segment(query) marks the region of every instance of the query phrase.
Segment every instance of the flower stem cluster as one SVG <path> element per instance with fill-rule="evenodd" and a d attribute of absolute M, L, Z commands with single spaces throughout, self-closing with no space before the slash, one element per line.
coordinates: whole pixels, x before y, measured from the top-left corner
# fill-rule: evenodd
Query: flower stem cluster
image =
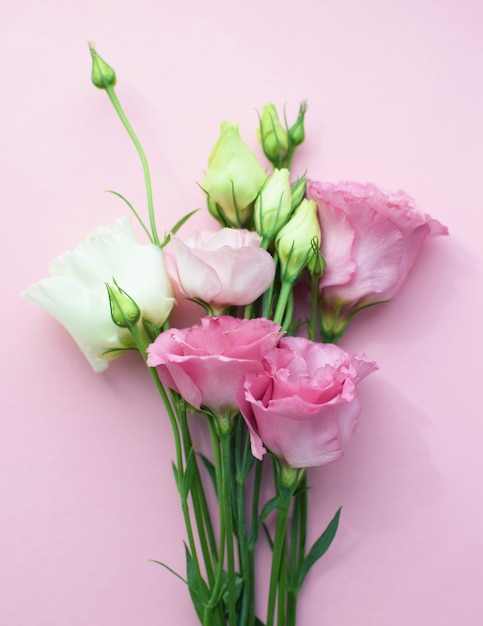
<path fill-rule="evenodd" d="M 173 572 L 186 582 L 199 620 L 203 626 L 296 626 L 298 594 L 309 570 L 328 550 L 338 527 L 340 508 L 310 548 L 306 546 L 308 515 L 308 468 L 340 459 L 357 425 L 361 409 L 357 385 L 378 368 L 374 362 L 341 349 L 332 342 L 340 337 L 357 310 L 396 296 L 415 261 L 425 238 L 448 232 L 438 221 L 418 213 L 411 198 L 402 192 L 386 193 L 372 185 L 316 183 L 303 176 L 291 181 L 290 167 L 296 148 L 304 142 L 306 103 L 302 103 L 294 124 L 281 123 L 273 103 L 263 107 L 258 134 L 265 155 L 274 168 L 270 175 L 241 137 L 237 123 L 224 122 L 208 160 L 208 169 L 202 185 L 210 213 L 223 227 L 216 232 L 200 232 L 186 242 L 176 233 L 193 212 L 187 214 L 160 241 L 157 231 L 147 158 L 115 94 L 116 74 L 90 44 L 93 85 L 105 90 L 139 154 L 144 175 L 150 229 L 126 200 L 148 235 L 149 243 L 139 244 L 127 219 L 95 232 L 74 250 L 53 261 L 51 276 L 27 288 L 26 294 L 64 324 L 96 371 L 105 370 L 109 360 L 131 348 L 139 351 L 165 407 L 175 441 L 173 470 L 186 530 L 186 578 Z M 265 616 L 257 618 L 255 551 L 264 528 L 273 549 Z M 189 328 L 171 328 L 170 315 L 175 303 L 187 298 L 210 312 Z M 203 456 L 196 447 L 191 432 L 193 421 L 205 420 L 212 456 Z M 265 489 L 267 463 L 271 465 L 272 486 Z M 272 535 L 265 524 L 270 515 L 276 518 Z M 209 503 L 212 489 L 218 498 L 214 510 Z"/>

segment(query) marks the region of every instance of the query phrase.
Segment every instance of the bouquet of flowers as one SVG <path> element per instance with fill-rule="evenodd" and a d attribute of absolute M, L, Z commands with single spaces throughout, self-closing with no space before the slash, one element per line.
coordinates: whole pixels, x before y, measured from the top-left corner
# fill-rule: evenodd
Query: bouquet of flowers
<path fill-rule="evenodd" d="M 160 562 L 186 584 L 199 621 L 205 626 L 295 626 L 298 593 L 311 567 L 324 555 L 336 534 L 340 508 L 312 546 L 306 546 L 308 510 L 307 468 L 338 460 L 357 425 L 360 409 L 358 384 L 378 367 L 364 355 L 350 354 L 335 344 L 359 310 L 392 299 L 402 286 L 426 238 L 448 233 L 440 222 L 418 212 L 412 199 L 401 191 L 388 193 L 371 184 L 315 182 L 304 176 L 292 180 L 290 168 L 295 151 L 304 141 L 305 102 L 292 125 L 281 121 L 273 104 L 265 105 L 259 120 L 258 137 L 270 166 L 264 167 L 241 138 L 236 123 L 223 122 L 202 186 L 210 213 L 222 227 L 215 232 L 200 232 L 186 242 L 177 233 L 192 213 L 185 216 L 163 237 L 158 235 L 148 164 L 142 148 L 115 94 L 116 73 L 90 46 L 93 64 L 92 79 L 95 87 L 105 90 L 138 151 L 144 169 L 149 226 L 120 193 L 146 234 L 147 243 L 139 243 L 127 217 L 94 232 L 73 251 L 54 260 L 50 276 L 29 287 L 25 293 L 65 326 L 97 373 L 107 369 L 109 361 L 135 349 L 140 354 L 164 404 L 173 431 L 175 454 L 173 471 L 186 527 L 186 574 L 179 574 Z M 255 553 L 259 541 L 268 541 L 272 556 L 266 612 L 258 618 L 255 609 L 256 576 Z M 173 328 L 169 320 L 175 305 L 185 299 L 199 304 L 200 321 L 189 328 Z M 211 456 L 196 450 L 192 435 L 193 420 L 204 420 L 211 445 Z M 268 498 L 262 483 L 273 482 Z M 266 521 L 275 516 L 274 531 Z"/>

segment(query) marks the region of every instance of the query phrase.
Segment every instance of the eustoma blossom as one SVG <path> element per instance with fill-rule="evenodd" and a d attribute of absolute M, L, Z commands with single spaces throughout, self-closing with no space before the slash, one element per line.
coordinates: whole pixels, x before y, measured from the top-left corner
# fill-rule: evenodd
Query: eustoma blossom
<path fill-rule="evenodd" d="M 413 199 L 401 191 L 394 193 L 384 192 L 374 185 L 345 182 L 337 184 L 310 181 L 307 186 L 307 196 L 317 202 L 322 235 L 321 251 L 327 265 L 319 283 L 320 296 L 323 313 L 323 329 L 329 336 L 336 337 L 341 334 L 353 314 L 361 308 L 393 298 L 401 288 L 417 258 L 425 238 L 447 234 L 447 228 L 430 216 L 421 214 L 416 208 Z"/>
<path fill-rule="evenodd" d="M 237 411 L 236 394 L 240 381 L 249 373 L 263 370 L 262 360 L 265 353 L 276 345 L 281 337 L 280 326 L 265 318 L 240 319 L 229 316 L 209 317 L 201 318 L 201 323 L 186 329 L 170 329 L 159 335 L 148 348 L 148 366 L 157 367 L 160 378 L 166 386 L 176 391 L 184 397 L 188 403 L 197 408 L 206 407 L 216 414 Z"/>
<path fill-rule="evenodd" d="M 115 325 L 112 319 L 106 285 L 114 279 L 135 301 L 140 310 L 139 325 L 145 319 L 160 327 L 169 316 L 174 304 L 172 289 L 164 267 L 162 251 L 154 244 L 138 244 L 129 219 L 123 217 L 112 226 L 101 227 L 91 234 L 73 250 L 55 259 L 51 265 L 50 276 L 28 287 L 23 294 L 38 304 L 65 326 L 97 373 L 106 369 L 109 361 L 134 345 L 131 335 L 128 330 Z"/>
<path fill-rule="evenodd" d="M 261 238 L 257 233 L 243 229 L 224 228 L 216 232 L 205 231 L 199 232 L 185 243 L 176 237 L 172 237 L 169 245 L 166 249 L 166 267 L 179 293 L 188 298 L 199 300 L 208 305 L 215 314 L 220 313 L 227 307 L 233 305 L 239 306 L 249 304 L 255 300 L 272 284 L 275 274 L 275 267 L 272 256 L 260 247 Z"/>
<path fill-rule="evenodd" d="M 343 448 L 356 428 L 360 407 L 357 384 L 378 367 L 365 357 L 352 355 L 332 344 L 318 344 L 303 338 L 288 337 L 282 339 L 279 345 L 265 354 L 263 371 L 248 373 L 238 391 L 238 402 L 250 432 L 252 452 L 260 460 L 268 449 L 285 463 L 294 468 L 303 468 L 325 464 L 342 457 Z"/>

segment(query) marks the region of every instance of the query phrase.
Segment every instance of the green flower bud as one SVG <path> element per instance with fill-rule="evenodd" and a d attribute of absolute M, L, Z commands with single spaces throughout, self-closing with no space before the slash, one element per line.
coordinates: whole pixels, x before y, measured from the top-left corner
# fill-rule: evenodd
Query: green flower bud
<path fill-rule="evenodd" d="M 309 252 L 307 257 L 306 266 L 312 276 L 319 277 L 323 274 L 326 264 L 324 257 L 322 255 L 320 248 L 320 243 L 318 237 L 313 237 L 311 244 L 311 248 Z"/>
<path fill-rule="evenodd" d="M 300 106 L 299 111 L 298 117 L 294 125 L 290 128 L 288 132 L 291 143 L 295 146 L 302 144 L 305 138 L 305 133 L 304 122 L 305 114 L 307 110 L 307 106 L 306 102 L 302 102 Z"/>
<path fill-rule="evenodd" d="M 266 175 L 253 153 L 243 141 L 239 135 L 238 124 L 224 121 L 221 125 L 221 133 L 209 157 L 209 167 L 202 187 L 208 196 L 208 209 L 222 224 L 235 227 L 244 227 L 251 219 L 255 200 L 266 179 Z"/>
<path fill-rule="evenodd" d="M 319 241 L 321 234 L 317 211 L 317 204 L 312 200 L 304 199 L 294 213 L 288 222 L 280 231 L 276 239 L 276 246 L 280 259 L 283 281 L 293 281 L 297 280 L 303 270 L 313 259 L 313 241 L 315 237 Z"/>
<path fill-rule="evenodd" d="M 94 85 L 101 89 L 106 89 L 109 87 L 113 87 L 116 83 L 116 75 L 114 69 L 105 62 L 97 53 L 95 49 L 95 45 L 89 41 L 89 47 L 92 58 L 92 73 L 91 78 Z"/>
<path fill-rule="evenodd" d="M 288 145 L 289 141 L 286 129 L 280 123 L 276 109 L 273 104 L 268 104 L 264 106 L 260 122 L 259 129 L 257 129 L 257 135 L 267 159 L 276 167 L 280 167 L 288 151 Z"/>
<path fill-rule="evenodd" d="M 255 226 L 258 233 L 265 239 L 271 240 L 285 223 L 289 217 L 292 211 L 292 202 L 290 182 L 289 179 L 290 173 L 288 169 L 275 169 L 272 175 L 268 178 L 255 203 L 254 216 Z"/>
<path fill-rule="evenodd" d="M 106 283 L 106 287 L 108 292 L 111 312 L 111 317 L 113 321 L 118 327 L 125 328 L 130 328 L 136 325 L 140 318 L 141 314 L 139 307 L 133 299 L 122 289 L 118 285 L 114 279 L 115 288 Z"/>

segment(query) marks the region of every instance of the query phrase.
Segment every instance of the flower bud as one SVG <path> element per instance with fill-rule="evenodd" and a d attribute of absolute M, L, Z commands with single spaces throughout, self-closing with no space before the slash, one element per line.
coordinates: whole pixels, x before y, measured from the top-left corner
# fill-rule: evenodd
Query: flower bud
<path fill-rule="evenodd" d="M 288 132 L 291 143 L 295 146 L 302 144 L 305 138 L 305 134 L 304 121 L 305 115 L 307 108 L 306 102 L 302 102 L 300 106 L 299 111 L 298 117 L 294 125 L 290 128 Z"/>
<path fill-rule="evenodd" d="M 276 109 L 272 103 L 264 106 L 257 135 L 263 149 L 265 155 L 270 162 L 276 167 L 280 167 L 288 151 L 288 137 L 286 129 L 280 123 Z"/>
<path fill-rule="evenodd" d="M 106 287 L 108 292 L 111 312 L 112 321 L 119 327 L 124 328 L 130 328 L 136 325 L 140 318 L 141 313 L 139 308 L 135 301 L 122 289 L 117 284 L 114 279 L 115 288 L 106 283 Z"/>
<path fill-rule="evenodd" d="M 292 202 L 290 182 L 289 179 L 290 173 L 288 169 L 275 169 L 272 175 L 268 178 L 255 203 L 254 216 L 255 225 L 256 229 L 263 239 L 272 239 L 288 219 L 292 211 Z"/>
<path fill-rule="evenodd" d="M 311 242 L 311 248 L 308 254 L 306 262 L 306 266 L 312 276 L 319 278 L 323 274 L 325 267 L 326 263 L 320 249 L 320 243 L 319 238 L 314 236 Z"/>
<path fill-rule="evenodd" d="M 106 89 L 109 87 L 113 87 L 116 83 L 116 77 L 114 69 L 105 62 L 97 53 L 93 43 L 89 42 L 89 47 L 92 58 L 92 73 L 91 78 L 94 85 L 101 89 Z"/>
<path fill-rule="evenodd" d="M 221 126 L 221 133 L 209 157 L 209 167 L 202 187 L 208 196 L 208 207 L 210 212 L 223 226 L 244 227 L 251 219 L 255 200 L 266 179 L 266 175 L 258 162 L 256 157 L 240 137 L 237 123 L 223 122 Z"/>
<path fill-rule="evenodd" d="M 315 202 L 311 200 L 304 199 L 288 222 L 279 232 L 276 241 L 276 246 L 279 256 L 281 265 L 283 281 L 293 281 L 297 280 L 303 270 L 313 259 L 313 250 L 312 243 L 314 239 L 320 240 L 321 233 L 317 213 L 317 206 Z"/>

